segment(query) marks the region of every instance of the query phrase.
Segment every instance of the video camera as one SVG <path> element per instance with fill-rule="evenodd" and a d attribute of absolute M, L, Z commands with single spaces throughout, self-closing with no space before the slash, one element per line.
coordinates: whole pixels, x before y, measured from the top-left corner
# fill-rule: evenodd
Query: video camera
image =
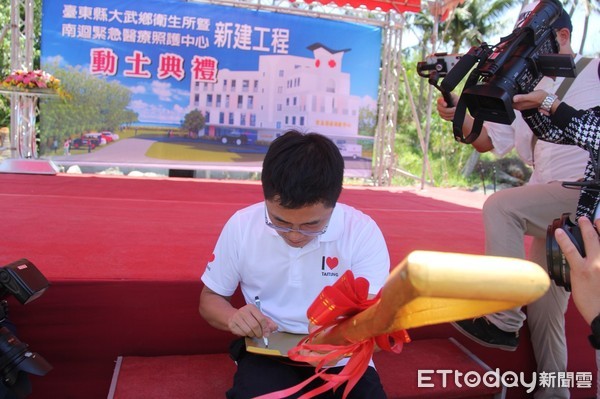
<path fill-rule="evenodd" d="M 509 36 L 505 37 L 495 46 L 490 46 L 484 43 L 477 47 L 472 47 L 454 66 L 446 72 L 424 73 L 432 67 L 434 71 L 438 65 L 439 55 L 416 65 L 419 75 L 431 78 L 435 78 L 445 73 L 445 77 L 439 86 L 434 84 L 442 93 L 448 105 L 452 106 L 450 94 L 466 75 L 470 72 L 457 104 L 453 125 L 453 133 L 456 140 L 460 142 L 470 144 L 479 136 L 484 120 L 504 124 L 511 124 L 515 118 L 512 102 L 513 95 L 531 92 L 544 76 L 558 76 L 571 77 L 575 76 L 575 67 L 572 56 L 565 54 L 558 54 L 559 48 L 554 30 L 551 25 L 564 11 L 558 0 L 541 0 L 535 8 L 514 30 Z M 473 127 L 467 137 L 463 137 L 462 128 L 467 108 L 474 120 Z"/>
<path fill-rule="evenodd" d="M 559 228 L 563 229 L 579 253 L 582 257 L 586 257 L 585 247 L 581 231 L 579 225 L 575 222 L 571 221 L 569 213 L 563 213 L 560 218 L 556 218 L 547 228 L 546 243 L 546 257 L 549 276 L 555 283 L 556 285 L 564 287 L 566 291 L 571 291 L 570 267 L 555 238 L 555 231 Z M 590 180 L 567 182 L 562 182 L 562 186 L 566 188 L 573 189 L 584 190 L 580 196 L 578 207 L 583 204 L 583 209 L 588 209 L 591 207 L 585 202 L 596 203 L 600 194 L 600 148 L 596 147 L 588 148 L 594 172 L 595 179 Z M 594 220 L 596 212 L 594 208 L 588 216 L 590 220 Z"/>
<path fill-rule="evenodd" d="M 9 393 L 18 398 L 23 398 L 31 393 L 31 387 L 26 374 L 42 376 L 51 370 L 52 366 L 42 357 L 36 353 L 30 351 L 28 345 L 17 338 L 10 329 L 13 325 L 7 320 L 8 310 L 8 302 L 5 298 L 11 293 L 21 304 L 26 304 L 40 297 L 49 286 L 49 282 L 39 270 L 27 259 L 21 259 L 0 268 L 0 376 L 1 380 L 0 389 L 0 397 L 4 398 Z"/>
<path fill-rule="evenodd" d="M 564 230 L 580 254 L 585 257 L 585 249 L 581 232 L 579 226 L 571 221 L 569 217 L 570 213 L 564 213 L 560 218 L 556 218 L 547 228 L 546 245 L 546 255 L 549 277 L 554 281 L 557 286 L 562 286 L 567 291 L 571 291 L 570 270 L 568 263 L 557 242 L 554 236 L 556 229 L 560 228 Z"/>

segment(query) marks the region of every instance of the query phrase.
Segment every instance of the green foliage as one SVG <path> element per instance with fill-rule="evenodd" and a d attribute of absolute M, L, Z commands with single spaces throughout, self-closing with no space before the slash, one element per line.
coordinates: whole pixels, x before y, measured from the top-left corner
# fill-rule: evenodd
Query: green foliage
<path fill-rule="evenodd" d="M 359 125 L 358 127 L 359 131 L 359 135 L 374 137 L 375 133 L 375 130 L 377 122 L 377 116 L 375 112 L 371 109 L 367 107 L 361 107 L 359 110 Z"/>
<path fill-rule="evenodd" d="M 435 24 L 434 18 L 424 7 L 421 13 L 407 16 L 408 28 L 421 33 L 421 39 L 418 45 L 413 48 L 404 49 L 403 65 L 407 72 L 408 82 L 402 81 L 399 95 L 396 146 L 397 168 L 408 173 L 398 173 L 393 184 L 414 183 L 414 179 L 405 177 L 410 173 L 420 179 L 425 169 L 425 180 L 441 186 L 465 185 L 470 186 L 481 186 L 483 180 L 488 184 L 503 174 L 512 176 L 516 180 L 527 181 L 530 171 L 514 154 L 498 161 L 491 153 L 481 157 L 478 163 L 474 163 L 475 169 L 469 174 L 467 166 L 470 159 L 477 159 L 478 154 L 469 146 L 454 141 L 452 133 L 452 124 L 441 119 L 437 113 L 435 101 L 440 95 L 439 91 L 431 87 L 424 78 L 419 77 L 416 73 L 416 63 L 423 60 L 427 54 L 431 54 L 431 42 Z M 494 45 L 493 36 L 500 35 L 505 36 L 511 32 L 515 21 L 503 20 L 503 16 L 510 8 L 521 6 L 522 0 L 466 0 L 455 11 L 452 17 L 438 25 L 436 49 L 452 49 L 451 53 L 460 53 L 484 40 Z M 428 123 L 430 127 L 430 136 L 422 138 L 427 148 L 427 157 L 423 153 L 417 128 L 421 125 L 422 135 L 426 135 Z M 577 5 L 577 1 L 563 0 L 566 9 L 574 9 Z M 415 109 L 413 113 L 405 85 L 408 85 L 414 101 Z M 455 93 L 461 93 L 462 86 L 455 88 Z M 432 101 L 427 93 L 433 89 Z M 587 9 L 595 10 L 588 4 Z M 428 109 L 432 110 L 429 118 Z M 413 117 L 415 112 L 418 120 Z"/>
<path fill-rule="evenodd" d="M 43 100 L 40 106 L 40 120 L 41 142 L 44 144 L 56 139 L 60 142 L 69 137 L 75 137 L 87 132 L 106 131 L 116 131 L 122 126 L 137 121 L 137 114 L 126 109 L 131 99 L 131 94 L 129 90 L 115 81 L 111 82 L 91 75 L 86 71 L 79 70 L 74 68 L 64 69 L 56 67 L 51 67 L 47 70 L 60 80 L 63 88 L 69 95 L 69 99 L 59 99 Z"/>
<path fill-rule="evenodd" d="M 440 95 L 438 91 L 427 83 L 426 79 L 421 78 L 416 71 L 416 63 L 421 60 L 413 57 L 404 60 L 408 81 L 402 83 L 399 95 L 398 126 L 395 151 L 398 159 L 398 168 L 411 174 L 421 177 L 425 161 L 417 127 L 411 108 L 410 99 L 405 89 L 407 83 L 413 95 L 415 106 L 421 128 L 422 139 L 428 148 L 427 156 L 430 167 L 426 169 L 426 181 L 432 181 L 437 185 L 443 186 L 472 184 L 474 177 L 464 178 L 461 173 L 469 157 L 474 150 L 469 146 L 458 143 L 453 138 L 451 123 L 441 119 L 437 112 L 435 103 Z M 428 107 L 432 108 L 429 120 L 429 137 L 425 137 L 426 132 Z M 433 90 L 432 101 L 429 101 L 429 90 Z"/>
<path fill-rule="evenodd" d="M 505 15 L 508 10 L 522 1 L 518 0 L 469 0 L 456 8 L 455 15 L 450 20 L 445 23 L 444 30 L 444 39 L 453 43 L 452 52 L 459 52 L 462 47 L 476 45 L 487 40 L 493 35 L 504 32 L 504 28 L 503 24 L 499 24 L 500 18 Z M 512 28 L 510 28 L 504 33 L 508 34 Z"/>
<path fill-rule="evenodd" d="M 182 123 L 181 128 L 186 131 L 193 132 L 198 134 L 201 129 L 205 126 L 205 118 L 203 114 L 200 110 L 193 110 L 186 114 Z"/>
<path fill-rule="evenodd" d="M 407 82 L 402 81 L 399 95 L 398 110 L 398 129 L 396 141 L 396 151 L 399 169 L 418 177 L 424 176 L 425 181 L 441 186 L 470 186 L 480 184 L 480 176 L 476 173 L 465 173 L 470 158 L 478 156 L 471 146 L 456 142 L 452 133 L 452 123 L 441 119 L 436 110 L 436 101 L 441 95 L 439 91 L 429 84 L 426 79 L 419 76 L 416 71 L 416 64 L 424 59 L 425 55 L 431 53 L 427 46 L 431 39 L 431 33 L 435 24 L 432 16 L 425 9 L 410 19 L 411 25 L 423 32 L 423 39 L 416 48 L 404 50 L 403 66 L 406 70 Z M 468 0 L 456 9 L 453 17 L 439 25 L 437 48 L 453 48 L 453 52 L 459 52 L 459 49 L 468 48 L 506 28 L 500 21 L 501 14 L 515 4 L 517 0 L 496 0 L 492 1 Z M 411 106 L 410 97 L 406 90 L 407 85 L 414 101 L 414 112 Z M 459 94 L 463 87 L 459 86 L 454 91 Z M 399 181 L 406 182 L 406 177 L 398 177 Z M 423 152 L 423 145 L 427 150 L 426 157 Z M 422 137 L 419 137 L 418 125 Z"/>

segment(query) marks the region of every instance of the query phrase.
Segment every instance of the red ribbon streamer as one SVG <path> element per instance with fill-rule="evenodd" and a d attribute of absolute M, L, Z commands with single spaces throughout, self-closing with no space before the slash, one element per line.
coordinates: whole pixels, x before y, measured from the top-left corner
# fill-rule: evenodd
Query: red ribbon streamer
<path fill-rule="evenodd" d="M 311 332 L 309 336 L 288 352 L 288 357 L 293 360 L 312 364 L 316 364 L 315 375 L 293 387 L 260 396 L 254 399 L 278 399 L 285 398 L 299 391 L 317 378 L 324 380 L 324 384 L 302 395 L 299 399 L 308 399 L 332 389 L 336 389 L 341 385 L 347 382 L 343 395 L 345 399 L 365 372 L 371 359 L 376 345 L 383 350 L 395 353 L 401 353 L 404 343 L 409 343 L 410 339 L 407 332 L 403 330 L 381 335 L 357 342 L 351 342 L 346 345 L 316 344 L 311 343 L 318 334 L 336 325 L 375 304 L 379 299 L 381 291 L 374 298 L 368 299 L 369 282 L 363 277 L 354 278 L 352 271 L 348 270 L 331 286 L 325 287 L 317 298 L 308 309 L 307 316 L 311 322 L 319 327 Z M 339 374 L 328 374 L 326 366 L 337 363 L 342 357 L 350 357 L 348 362 Z"/>

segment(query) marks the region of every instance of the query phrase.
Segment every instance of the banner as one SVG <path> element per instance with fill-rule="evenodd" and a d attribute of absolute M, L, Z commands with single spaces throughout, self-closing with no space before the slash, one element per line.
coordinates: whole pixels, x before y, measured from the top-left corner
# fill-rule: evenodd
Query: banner
<path fill-rule="evenodd" d="M 54 100 L 41 103 L 41 153 L 60 163 L 104 163 L 112 165 L 154 165 L 185 169 L 259 170 L 269 143 L 288 129 L 325 134 L 335 141 L 346 161 L 346 174 L 350 176 L 370 176 L 377 107 L 382 29 L 374 26 L 219 5 L 173 1 L 99 0 L 44 0 L 43 5 L 42 32 L 42 67 L 58 77 L 72 97 L 69 101 Z"/>

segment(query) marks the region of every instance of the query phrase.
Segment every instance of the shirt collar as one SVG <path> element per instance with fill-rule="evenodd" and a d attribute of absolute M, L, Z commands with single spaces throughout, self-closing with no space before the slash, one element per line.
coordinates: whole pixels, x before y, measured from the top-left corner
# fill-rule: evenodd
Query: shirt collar
<path fill-rule="evenodd" d="M 330 241 L 334 241 L 338 239 L 341 235 L 343 231 L 344 214 L 342 209 L 340 205 L 336 205 L 333 210 L 331 217 L 328 224 L 327 230 L 324 234 L 319 237 L 319 241 L 325 242 Z"/>

